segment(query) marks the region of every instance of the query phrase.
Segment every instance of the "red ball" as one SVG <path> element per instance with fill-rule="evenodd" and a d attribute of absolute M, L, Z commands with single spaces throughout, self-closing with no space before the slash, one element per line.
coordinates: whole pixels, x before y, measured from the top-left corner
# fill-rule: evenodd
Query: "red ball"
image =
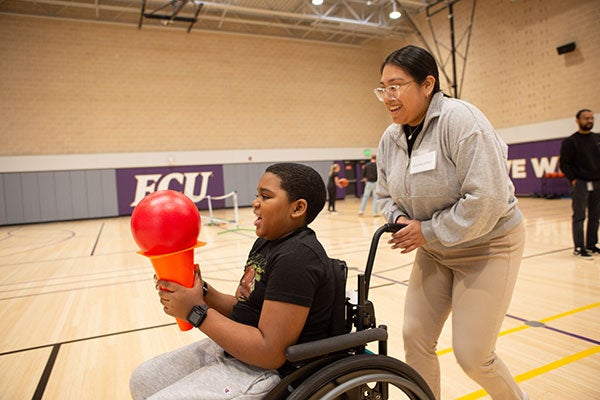
<path fill-rule="evenodd" d="M 346 187 L 350 184 L 349 183 L 348 179 L 344 178 L 340 178 L 342 179 L 339 179 L 339 181 L 342 186 L 342 187 Z"/>
<path fill-rule="evenodd" d="M 200 231 L 201 218 L 198 209 L 191 199 L 179 192 L 171 190 L 161 190 L 150 194 L 143 198 L 135 208 L 131 216 L 131 230 L 134 240 L 142 251 L 148 255 L 166 254 L 186 249 L 195 245 Z"/>

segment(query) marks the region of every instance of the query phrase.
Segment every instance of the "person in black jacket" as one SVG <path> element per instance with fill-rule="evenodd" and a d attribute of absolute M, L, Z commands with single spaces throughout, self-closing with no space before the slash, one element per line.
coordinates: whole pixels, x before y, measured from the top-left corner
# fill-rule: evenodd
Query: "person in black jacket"
<path fill-rule="evenodd" d="M 333 163 L 330 168 L 328 181 L 327 185 L 328 203 L 328 212 L 337 212 L 335 208 L 336 197 L 337 193 L 337 187 L 342 188 L 339 176 L 340 168 L 339 164 Z"/>
<path fill-rule="evenodd" d="M 375 194 L 375 190 L 377 185 L 377 174 L 376 155 L 372 155 L 369 162 L 364 166 L 363 171 L 363 180 L 365 183 L 364 190 L 358 215 L 363 215 L 369 198 L 372 197 L 373 199 L 373 215 L 376 216 L 378 215 L 377 201 Z"/>
<path fill-rule="evenodd" d="M 594 115 L 590 109 L 581 109 L 576 115 L 576 120 L 579 127 L 578 131 L 562 141 L 560 153 L 560 168 L 571 183 L 570 192 L 572 200 L 572 232 L 575 249 L 573 255 L 586 259 L 592 259 L 592 255 L 600 255 L 600 250 L 597 246 L 600 214 L 600 135 L 591 131 L 594 123 Z M 586 217 L 586 208 L 588 218 L 586 234 L 584 238 L 584 224 Z"/>

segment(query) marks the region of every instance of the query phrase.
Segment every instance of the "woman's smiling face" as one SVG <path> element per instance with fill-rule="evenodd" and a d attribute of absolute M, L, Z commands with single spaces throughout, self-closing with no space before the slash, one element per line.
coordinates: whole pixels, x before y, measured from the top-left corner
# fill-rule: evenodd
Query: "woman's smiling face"
<path fill-rule="evenodd" d="M 394 122 L 398 124 L 407 124 L 413 126 L 418 125 L 424 118 L 429 105 L 429 93 L 424 84 L 420 84 L 401 67 L 392 64 L 388 64 L 384 66 L 379 87 L 384 88 L 388 88 L 394 85 L 398 86 L 397 91 L 397 97 L 389 95 L 387 90 L 385 93 L 382 101 L 388 110 Z"/>

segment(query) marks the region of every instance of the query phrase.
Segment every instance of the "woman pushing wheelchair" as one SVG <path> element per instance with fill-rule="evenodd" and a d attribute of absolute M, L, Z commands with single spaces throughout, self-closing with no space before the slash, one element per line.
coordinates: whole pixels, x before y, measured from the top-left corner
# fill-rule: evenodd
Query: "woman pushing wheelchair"
<path fill-rule="evenodd" d="M 439 361 L 436 352 L 436 344 L 446 320 L 452 311 L 453 350 L 458 362 L 465 372 L 496 400 L 519 400 L 527 398 L 495 351 L 496 340 L 511 299 L 523 252 L 525 237 L 523 217 L 518 208 L 513 185 L 508 176 L 507 147 L 482 112 L 469 103 L 445 96 L 440 89 L 437 64 L 430 53 L 419 47 L 407 46 L 390 54 L 382 64 L 380 82 L 374 93 L 388 110 L 393 121 L 381 138 L 378 150 L 378 201 L 388 222 L 406 224 L 404 228 L 393 234 L 388 243 L 405 254 L 417 249 L 406 295 L 403 333 L 406 361 L 424 377 L 438 399 L 441 398 Z"/>

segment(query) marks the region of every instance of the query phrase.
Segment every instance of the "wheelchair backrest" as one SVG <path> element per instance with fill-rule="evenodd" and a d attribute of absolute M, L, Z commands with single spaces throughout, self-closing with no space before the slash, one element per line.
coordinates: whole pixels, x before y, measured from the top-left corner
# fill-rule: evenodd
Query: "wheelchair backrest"
<path fill-rule="evenodd" d="M 329 328 L 329 336 L 335 336 L 350 332 L 348 331 L 346 321 L 346 285 L 348 270 L 346 262 L 338 259 L 331 259 L 335 280 L 335 290 L 333 308 L 331 322 Z"/>

